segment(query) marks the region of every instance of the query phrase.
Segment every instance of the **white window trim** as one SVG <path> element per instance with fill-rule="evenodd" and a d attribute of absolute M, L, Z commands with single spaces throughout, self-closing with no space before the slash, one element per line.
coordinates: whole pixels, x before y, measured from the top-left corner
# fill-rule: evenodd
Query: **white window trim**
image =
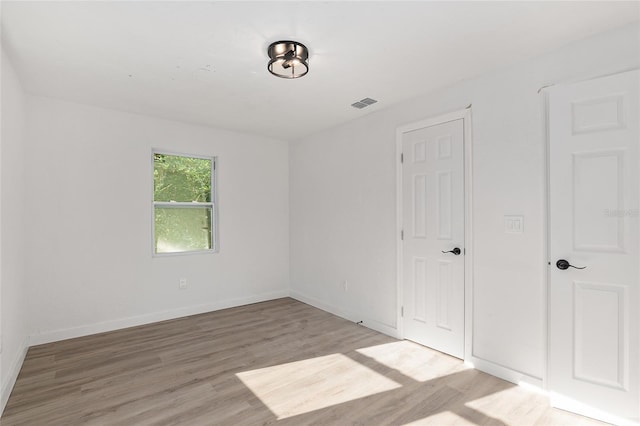
<path fill-rule="evenodd" d="M 151 154 L 151 249 L 152 257 L 163 257 L 184 256 L 202 254 L 210 254 L 219 252 L 218 227 L 217 173 L 217 157 L 177 152 L 153 148 Z M 165 202 L 155 201 L 155 182 L 154 178 L 155 162 L 155 154 L 159 154 L 211 160 L 212 169 L 211 174 L 211 202 Z M 168 253 L 157 253 L 155 246 L 155 211 L 156 207 L 173 208 L 202 208 L 209 207 L 212 209 L 211 226 L 211 239 L 212 249 L 198 250 Z"/>

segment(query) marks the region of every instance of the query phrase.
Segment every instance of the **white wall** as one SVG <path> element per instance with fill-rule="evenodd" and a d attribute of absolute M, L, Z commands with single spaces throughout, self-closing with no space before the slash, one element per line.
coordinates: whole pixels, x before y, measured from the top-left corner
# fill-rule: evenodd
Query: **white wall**
<path fill-rule="evenodd" d="M 292 294 L 299 298 L 392 334 L 396 328 L 395 131 L 398 126 L 473 104 L 474 160 L 474 354 L 479 358 L 537 378 L 542 376 L 544 352 L 544 263 L 543 254 L 544 144 L 541 99 L 536 90 L 547 84 L 580 79 L 639 66 L 639 27 L 633 26 L 577 43 L 544 57 L 476 78 L 304 139 L 289 147 L 285 142 L 22 94 L 22 89 L 6 57 L 2 56 L 2 138 L 0 148 L 0 232 L 2 236 L 0 278 L 2 349 L 0 356 L 0 381 L 5 402 L 7 385 L 23 356 L 28 332 L 34 344 L 225 307 Z M 219 157 L 220 253 L 158 258 L 151 257 L 151 148 Z M 502 217 L 506 214 L 525 215 L 525 234 L 504 235 Z M 178 290 L 180 276 L 189 279 L 189 290 Z M 349 291 L 342 292 L 341 280 L 349 281 Z"/>
<path fill-rule="evenodd" d="M 27 347 L 27 324 L 24 271 L 24 186 L 24 138 L 25 116 L 25 97 L 20 82 L 7 56 L 2 50 L 1 75 L 1 83 L 0 189 L 0 341 L 2 348 L 0 355 L 0 413 L 3 410 L 22 363 Z"/>
<path fill-rule="evenodd" d="M 31 344 L 44 342 L 288 295 L 288 146 L 285 142 L 33 96 L 27 96 L 26 211 L 27 272 Z M 151 148 L 218 157 L 219 253 L 152 258 L 152 173 Z M 178 290 L 178 279 L 188 278 L 188 290 Z"/>
<path fill-rule="evenodd" d="M 467 81 L 400 105 L 373 113 L 346 125 L 305 138 L 292 145 L 290 151 L 291 245 L 291 290 L 293 296 L 392 334 L 396 328 L 396 184 L 395 130 L 401 125 L 473 105 L 473 196 L 474 282 L 473 353 L 489 369 L 496 372 L 495 368 L 539 378 L 544 374 L 545 338 L 544 180 L 544 145 L 542 98 L 537 92 L 543 86 L 625 70 L 640 65 L 639 26 L 631 26 L 563 47 L 556 52 Z M 503 215 L 524 215 L 524 234 L 504 234 Z M 341 291 L 341 280 L 349 281 L 348 292 Z"/>

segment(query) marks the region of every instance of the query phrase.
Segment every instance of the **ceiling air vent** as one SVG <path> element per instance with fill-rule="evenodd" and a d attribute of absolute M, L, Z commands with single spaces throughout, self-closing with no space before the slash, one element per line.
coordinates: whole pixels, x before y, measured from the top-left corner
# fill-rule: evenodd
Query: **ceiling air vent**
<path fill-rule="evenodd" d="M 350 105 L 353 107 L 358 109 L 362 109 L 377 102 L 378 101 L 368 97 L 363 99 L 352 104 Z"/>

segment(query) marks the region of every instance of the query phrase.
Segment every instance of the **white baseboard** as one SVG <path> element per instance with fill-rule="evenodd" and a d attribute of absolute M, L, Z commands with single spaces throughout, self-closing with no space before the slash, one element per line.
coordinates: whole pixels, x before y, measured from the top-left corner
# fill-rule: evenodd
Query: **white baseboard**
<path fill-rule="evenodd" d="M 638 419 L 627 419 L 618 417 L 585 404 L 555 392 L 550 392 L 550 406 L 575 413 L 611 424 L 621 426 L 638 426 L 640 423 Z"/>
<path fill-rule="evenodd" d="M 21 345 L 21 348 L 11 364 L 8 375 L 2 382 L 0 388 L 0 416 L 1 416 L 7 403 L 16 381 L 26 356 L 29 346 L 29 338 L 25 337 Z M 6 353 L 2 355 L 6 357 Z"/>
<path fill-rule="evenodd" d="M 324 302 L 315 298 L 307 296 L 297 291 L 291 291 L 289 295 L 292 298 L 325 311 L 353 322 L 363 321 L 361 325 L 395 338 L 399 338 L 398 332 L 397 328 L 369 318 L 363 315 L 354 312 L 350 312 Z"/>
<path fill-rule="evenodd" d="M 32 346 L 43 344 L 100 333 L 112 331 L 167 320 L 210 312 L 223 309 L 246 305 L 290 296 L 288 290 L 282 290 L 280 291 L 221 301 L 213 303 L 184 307 L 167 311 L 153 313 L 119 319 L 75 327 L 41 332 L 37 333 L 31 335 L 29 341 Z"/>
<path fill-rule="evenodd" d="M 515 384 L 536 388 L 543 393 L 543 382 L 541 378 L 535 377 L 509 368 L 484 359 L 471 356 L 464 360 L 468 365 L 472 365 L 476 369 Z"/>

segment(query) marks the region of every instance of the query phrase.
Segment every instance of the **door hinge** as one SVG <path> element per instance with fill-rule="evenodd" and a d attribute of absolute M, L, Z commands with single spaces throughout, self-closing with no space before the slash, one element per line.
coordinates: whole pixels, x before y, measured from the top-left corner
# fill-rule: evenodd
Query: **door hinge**
<path fill-rule="evenodd" d="M 400 160 L 401 163 L 405 162 L 404 161 L 403 153 L 401 153 Z"/>
<path fill-rule="evenodd" d="M 404 232 L 402 229 L 400 235 L 401 233 L 401 240 L 404 240 Z"/>
<path fill-rule="evenodd" d="M 402 305 L 401 310 L 401 317 L 404 317 L 404 308 Z"/>

